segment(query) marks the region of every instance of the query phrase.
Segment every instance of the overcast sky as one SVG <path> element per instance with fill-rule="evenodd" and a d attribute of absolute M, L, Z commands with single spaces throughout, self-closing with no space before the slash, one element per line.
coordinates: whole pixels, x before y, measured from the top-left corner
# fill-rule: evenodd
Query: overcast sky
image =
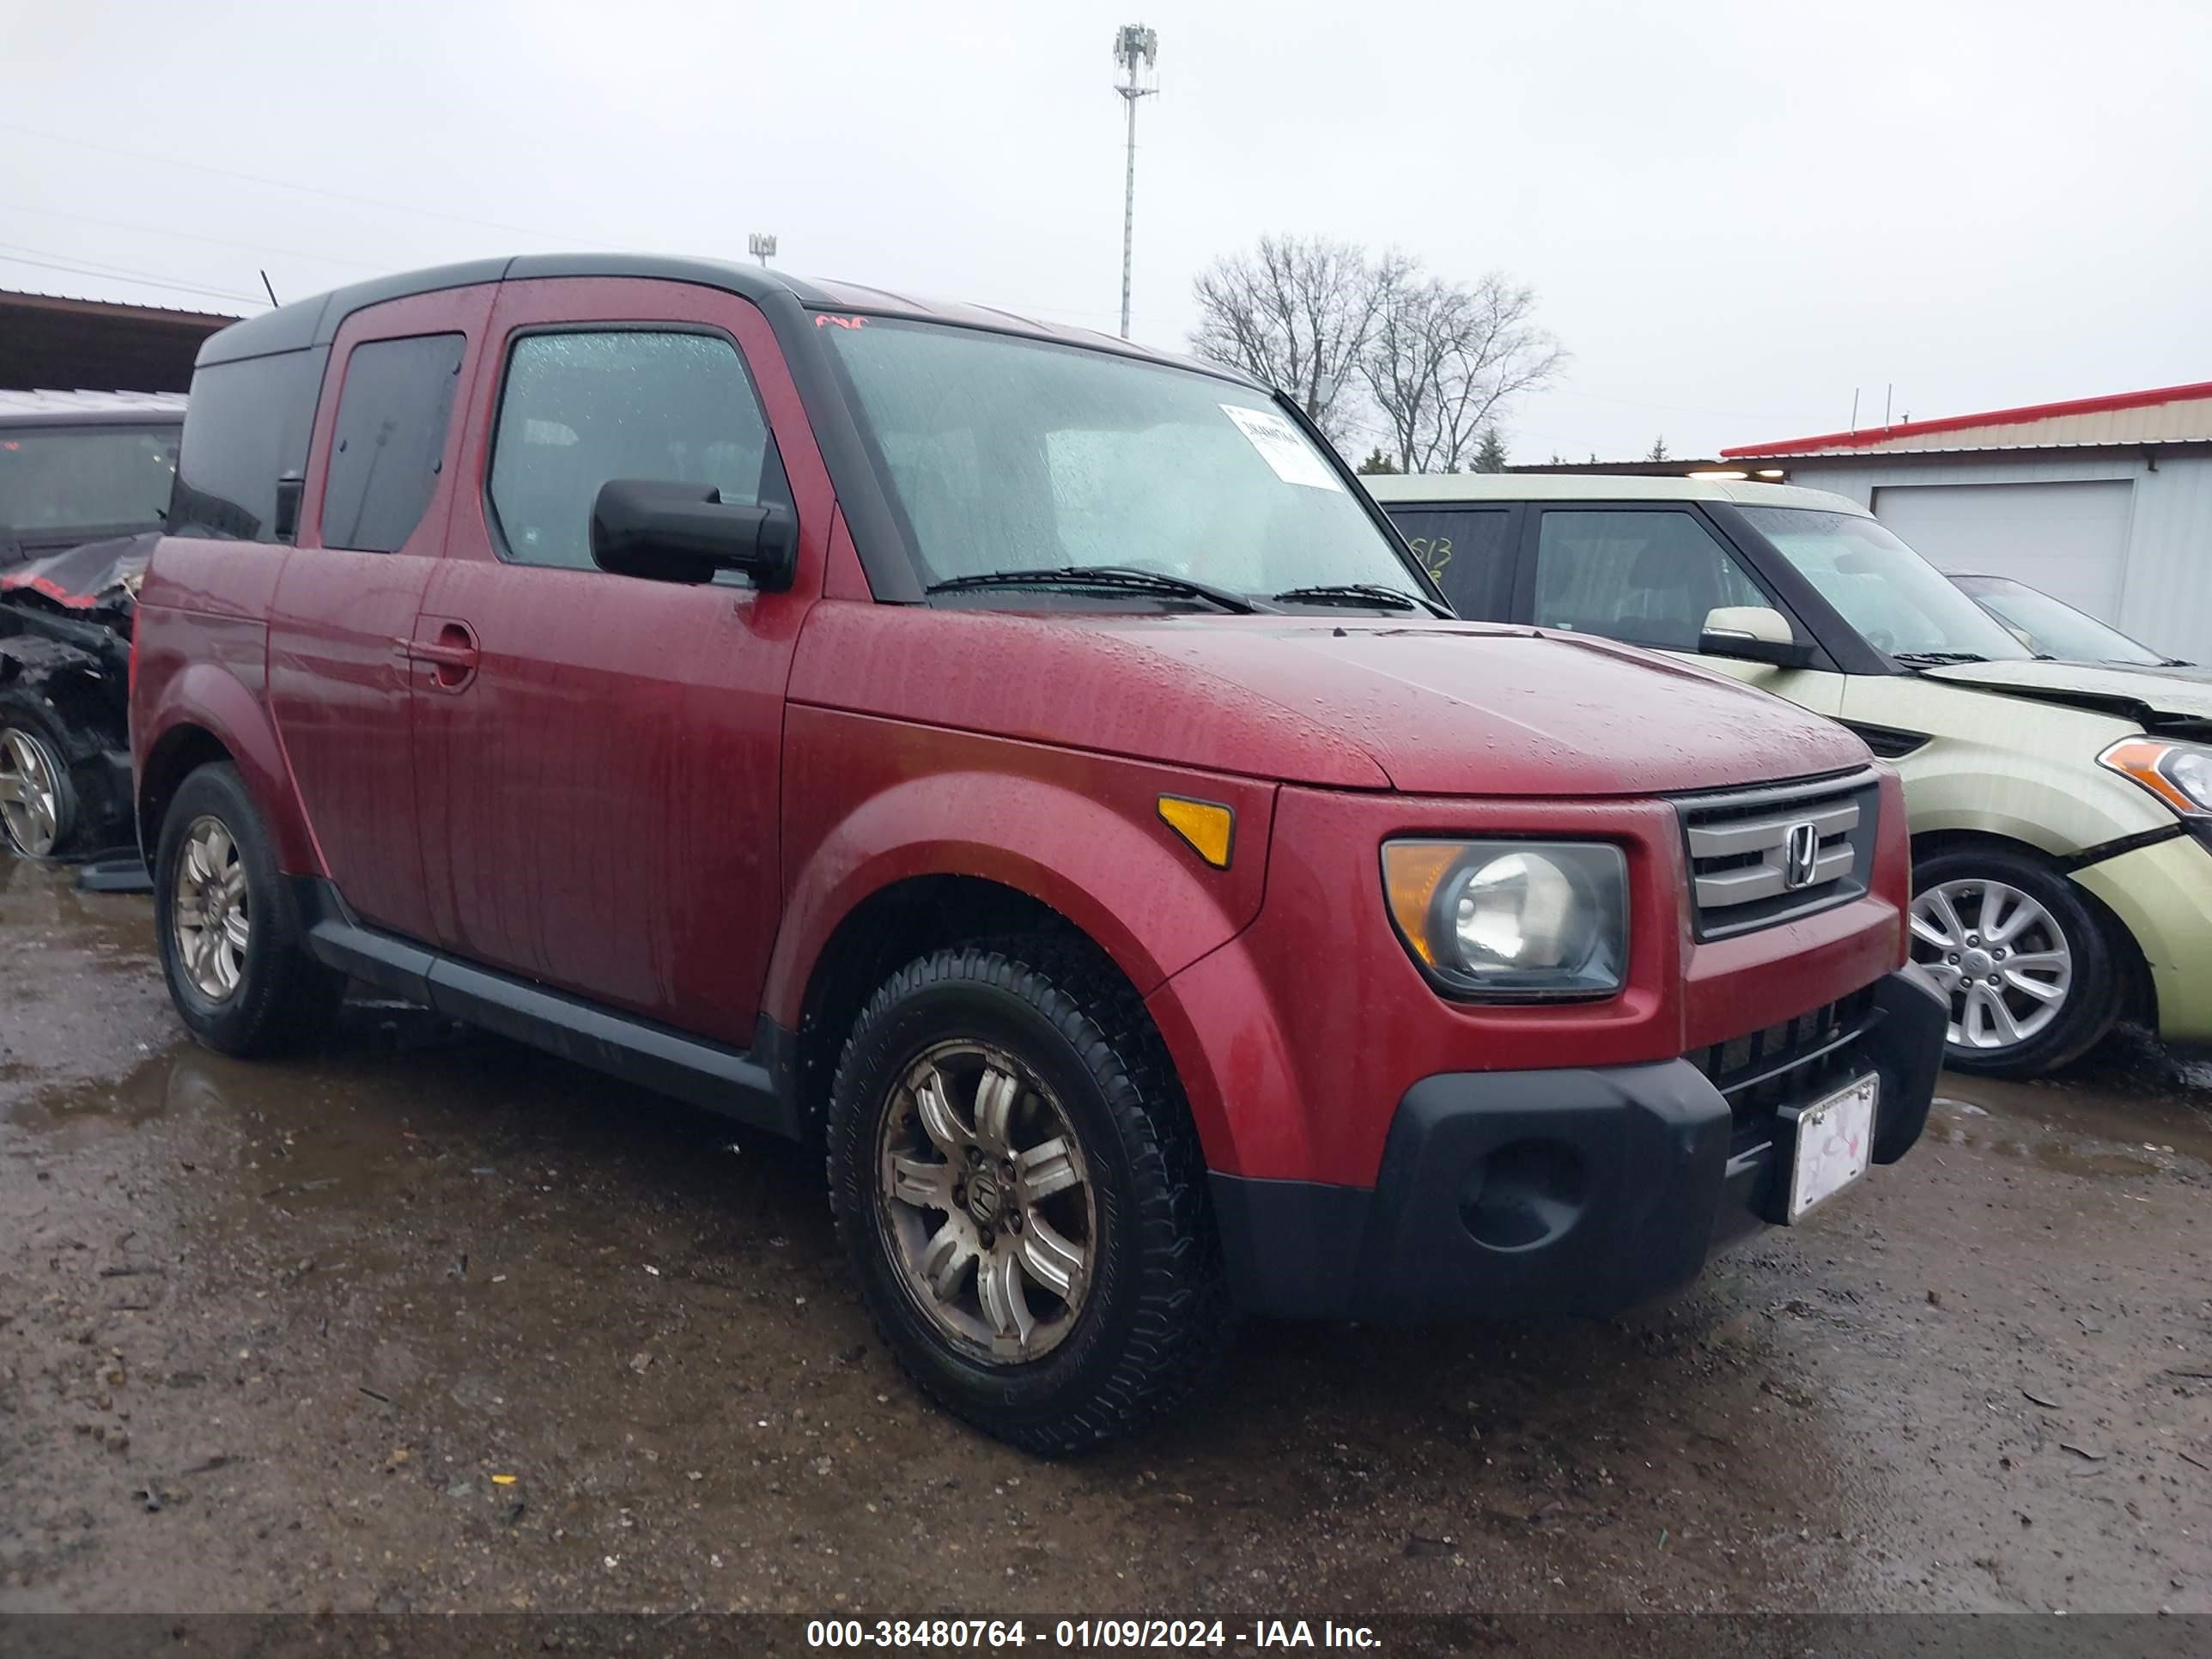
<path fill-rule="evenodd" d="M 2212 0 L 1856 0 L 1847 4 L 1273 1 L 760 5 L 747 0 L 392 0 L 344 7 L 306 0 L 0 0 L 0 287 L 227 310 L 250 308 L 263 266 L 286 300 L 386 270 L 523 250 L 604 247 L 742 256 L 749 231 L 777 233 L 787 269 L 995 304 L 1111 331 L 1118 310 L 1123 131 L 1109 44 L 1123 21 L 1158 29 L 1160 94 L 1140 110 L 1133 333 L 1179 349 L 1192 322 L 1191 277 L 1268 231 L 1328 234 L 1404 248 L 1445 276 L 1502 269 L 1538 289 L 1541 319 L 1574 354 L 1566 379 L 1510 416 L 1513 459 L 1639 455 L 1662 433 L 1674 453 L 1832 429 L 1880 419 L 1886 387 L 1917 417 L 2212 378 Z"/>

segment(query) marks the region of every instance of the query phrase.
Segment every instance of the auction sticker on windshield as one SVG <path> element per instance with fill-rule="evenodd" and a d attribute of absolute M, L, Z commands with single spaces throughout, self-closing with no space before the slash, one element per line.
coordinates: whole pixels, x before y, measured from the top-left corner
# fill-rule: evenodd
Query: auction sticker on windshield
<path fill-rule="evenodd" d="M 1871 1136 L 1879 1085 L 1878 1076 L 1869 1075 L 1801 1111 L 1797 1117 L 1789 1219 L 1793 1221 L 1864 1174 L 1869 1167 Z"/>
<path fill-rule="evenodd" d="M 1304 441 L 1294 427 L 1277 412 L 1224 404 L 1219 406 L 1238 427 L 1279 477 L 1288 483 L 1340 491 L 1342 486 L 1321 454 Z"/>

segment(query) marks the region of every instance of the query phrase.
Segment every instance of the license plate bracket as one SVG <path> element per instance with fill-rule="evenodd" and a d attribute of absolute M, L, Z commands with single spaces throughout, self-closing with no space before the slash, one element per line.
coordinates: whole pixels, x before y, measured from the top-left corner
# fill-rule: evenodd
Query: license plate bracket
<path fill-rule="evenodd" d="M 1869 1073 L 1816 1101 L 1780 1110 L 1780 1150 L 1787 1152 L 1787 1198 L 1781 1220 L 1794 1224 L 1822 1203 L 1857 1182 L 1868 1170 L 1879 1097 L 1879 1075 Z"/>

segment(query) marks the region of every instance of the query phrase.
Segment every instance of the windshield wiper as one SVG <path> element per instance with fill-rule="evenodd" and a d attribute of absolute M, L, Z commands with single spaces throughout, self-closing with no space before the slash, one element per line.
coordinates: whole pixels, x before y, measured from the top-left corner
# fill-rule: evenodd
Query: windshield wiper
<path fill-rule="evenodd" d="M 935 582 L 925 590 L 927 594 L 989 588 L 1081 588 L 1153 592 L 1202 599 L 1224 611 L 1244 614 L 1255 611 L 1252 600 L 1228 590 L 1167 573 L 1132 567 L 1104 566 L 1067 566 L 1051 568 L 982 572 Z"/>
<path fill-rule="evenodd" d="M 1991 659 L 1978 653 L 1950 651 L 1919 651 L 1916 652 L 1893 652 L 1890 653 L 1896 660 L 1913 664 L 1949 665 L 1984 663 Z"/>
<path fill-rule="evenodd" d="M 1353 605 L 1403 610 L 1428 609 L 1434 614 L 1445 614 L 1425 599 L 1378 584 L 1349 582 L 1305 586 L 1285 590 L 1272 596 L 1276 602 Z"/>

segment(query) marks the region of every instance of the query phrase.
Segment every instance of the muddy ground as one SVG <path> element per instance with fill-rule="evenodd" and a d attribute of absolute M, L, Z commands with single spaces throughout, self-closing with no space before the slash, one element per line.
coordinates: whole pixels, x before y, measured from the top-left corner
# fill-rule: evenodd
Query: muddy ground
<path fill-rule="evenodd" d="M 928 1409 L 897 1379 L 839 1267 L 814 1159 L 701 1115 L 398 1006 L 357 1006 L 343 1037 L 312 1061 L 240 1066 L 183 1041 L 154 968 L 146 899 L 79 895 L 64 874 L 0 860 L 0 1609 L 386 1610 L 711 1608 L 924 1613 L 1955 1608 L 2212 1611 L 2212 1091 L 2139 1039 L 2111 1044 L 2058 1083 L 2005 1087 L 1951 1079 L 1923 1146 L 1800 1230 L 1755 1241 L 1672 1304 L 1613 1322 L 1419 1330 L 1261 1326 L 1206 1401 L 1144 1442 L 1057 1466 L 1026 1460 Z"/>

